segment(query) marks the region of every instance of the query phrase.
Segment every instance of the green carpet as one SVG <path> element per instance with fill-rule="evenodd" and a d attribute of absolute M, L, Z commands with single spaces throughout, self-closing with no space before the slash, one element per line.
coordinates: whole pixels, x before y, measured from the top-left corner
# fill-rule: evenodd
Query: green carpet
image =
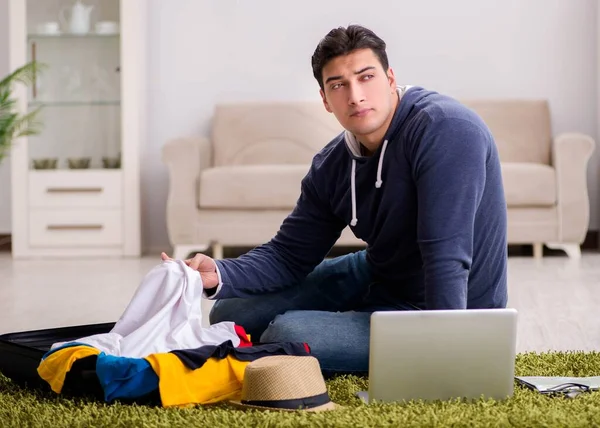
<path fill-rule="evenodd" d="M 413 402 L 404 405 L 390 404 L 365 405 L 352 395 L 357 391 L 366 388 L 366 380 L 355 377 L 340 377 L 327 382 L 333 401 L 346 406 L 341 410 L 316 414 L 249 411 L 242 411 L 223 405 L 185 409 L 165 409 L 134 405 L 106 404 L 82 400 L 67 399 L 51 393 L 32 392 L 19 387 L 0 375 L 0 427 L 46 426 L 57 427 L 75 427 L 80 426 L 113 427 L 137 426 L 142 427 L 181 427 L 200 426 L 213 428 L 250 426 L 257 427 L 324 427 L 343 426 L 376 427 L 393 426 L 426 427 L 441 426 L 513 426 L 530 427 L 539 426 L 600 427 L 600 392 L 585 393 L 573 399 L 545 396 L 516 385 L 514 397 L 498 402 L 481 400 L 470 403 L 457 401 L 428 404 Z M 567 353 L 524 354 L 517 357 L 517 375 L 530 376 L 587 376 L 600 375 L 600 353 Z"/>

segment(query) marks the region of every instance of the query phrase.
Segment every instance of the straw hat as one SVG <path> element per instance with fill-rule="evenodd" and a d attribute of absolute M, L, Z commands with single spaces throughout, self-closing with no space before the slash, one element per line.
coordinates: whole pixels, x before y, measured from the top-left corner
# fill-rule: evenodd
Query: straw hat
<path fill-rule="evenodd" d="M 340 407 L 330 400 L 318 360 L 311 356 L 298 356 L 283 355 L 265 357 L 255 360 L 246 366 L 241 396 L 241 401 L 231 401 L 231 403 L 239 407 L 253 409 L 292 411 L 296 410 L 315 411 L 333 410 Z"/>

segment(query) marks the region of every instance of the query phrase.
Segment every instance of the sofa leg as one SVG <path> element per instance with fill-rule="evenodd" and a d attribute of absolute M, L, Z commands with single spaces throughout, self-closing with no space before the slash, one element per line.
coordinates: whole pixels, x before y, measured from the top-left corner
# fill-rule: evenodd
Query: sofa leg
<path fill-rule="evenodd" d="M 534 243 L 533 246 L 533 257 L 536 259 L 542 259 L 543 257 L 543 244 L 541 243 Z"/>
<path fill-rule="evenodd" d="M 581 250 L 579 244 L 557 243 L 545 243 L 549 248 L 557 250 L 563 250 L 567 255 L 570 259 L 577 260 L 581 259 Z"/>
<path fill-rule="evenodd" d="M 217 243 L 213 243 L 212 247 L 213 257 L 211 258 L 216 259 L 223 259 L 223 248 L 222 244 Z"/>
<path fill-rule="evenodd" d="M 182 260 L 188 257 L 191 253 L 196 252 L 203 252 L 208 249 L 208 245 L 197 244 L 199 245 L 175 245 L 172 257 L 177 260 Z"/>

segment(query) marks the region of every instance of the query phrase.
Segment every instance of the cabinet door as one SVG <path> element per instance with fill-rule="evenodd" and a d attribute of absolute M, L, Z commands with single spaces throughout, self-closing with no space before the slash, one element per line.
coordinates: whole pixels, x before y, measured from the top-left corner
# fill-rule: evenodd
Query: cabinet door
<path fill-rule="evenodd" d="M 28 138 L 30 169 L 103 169 L 120 167 L 121 139 L 121 49 L 119 0 L 63 2 L 59 0 L 27 0 L 27 62 L 35 61 L 43 67 L 28 90 L 28 111 L 39 111 L 38 117 L 42 126 L 40 133 Z"/>

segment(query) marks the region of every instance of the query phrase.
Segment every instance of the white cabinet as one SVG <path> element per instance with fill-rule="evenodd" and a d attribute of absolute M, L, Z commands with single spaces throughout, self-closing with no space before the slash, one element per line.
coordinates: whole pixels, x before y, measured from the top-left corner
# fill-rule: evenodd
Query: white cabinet
<path fill-rule="evenodd" d="M 146 0 L 9 0 L 9 19 L 10 67 L 11 71 L 32 60 L 45 64 L 46 68 L 30 88 L 19 87 L 16 93 L 21 111 L 28 111 L 41 107 L 42 133 L 16 141 L 11 153 L 12 237 L 13 257 L 140 256 L 140 148 L 145 137 L 146 83 Z"/>

